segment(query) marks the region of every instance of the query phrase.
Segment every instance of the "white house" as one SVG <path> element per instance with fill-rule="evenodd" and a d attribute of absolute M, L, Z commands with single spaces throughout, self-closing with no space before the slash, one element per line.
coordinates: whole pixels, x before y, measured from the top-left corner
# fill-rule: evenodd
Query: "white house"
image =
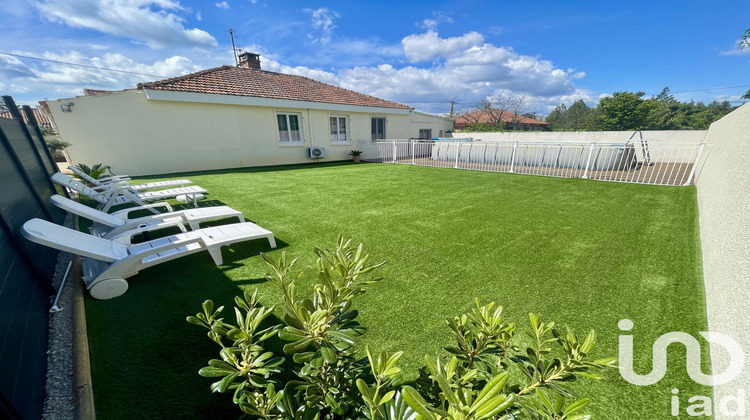
<path fill-rule="evenodd" d="M 139 85 L 136 89 L 111 92 L 87 91 L 85 96 L 47 101 L 46 105 L 63 139 L 73 145 L 68 150 L 73 161 L 86 164 L 103 163 L 110 165 L 115 172 L 136 175 L 254 166 L 288 164 L 349 159 L 351 149 L 366 150 L 366 146 L 378 139 L 428 138 L 444 136 L 453 129 L 453 120 L 417 112 L 411 107 L 316 81 L 309 78 L 261 70 L 258 54 L 245 53 L 241 57 L 240 67 L 222 66 L 179 77 Z M 323 158 L 310 159 L 310 148 L 322 148 Z"/>

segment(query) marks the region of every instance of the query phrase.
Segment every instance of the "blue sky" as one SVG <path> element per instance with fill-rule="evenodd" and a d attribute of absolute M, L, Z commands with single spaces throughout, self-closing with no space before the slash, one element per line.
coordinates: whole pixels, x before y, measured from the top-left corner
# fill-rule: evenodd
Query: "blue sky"
<path fill-rule="evenodd" d="M 620 91 L 642 91 L 655 96 L 667 85 L 678 99 L 702 101 L 727 100 L 739 105 L 739 97 L 750 88 L 750 49 L 738 51 L 736 40 L 750 25 L 750 7 L 739 1 L 459 1 L 350 1 L 178 0 L 3 0 L 4 27 L 0 34 L 0 93 L 13 96 L 17 102 L 33 105 L 40 100 L 70 97 L 82 94 L 83 88 L 116 90 L 135 87 L 139 83 L 234 63 L 228 29 L 234 29 L 236 47 L 261 54 L 262 66 L 267 70 L 303 75 L 346 88 L 411 105 L 425 112 L 447 113 L 453 100 L 457 110 L 467 109 L 492 95 L 521 95 L 527 98 L 529 112 L 548 114 L 556 105 L 582 99 L 594 107 L 601 96 Z M 112 68 L 123 72 L 103 71 L 92 67 Z"/>

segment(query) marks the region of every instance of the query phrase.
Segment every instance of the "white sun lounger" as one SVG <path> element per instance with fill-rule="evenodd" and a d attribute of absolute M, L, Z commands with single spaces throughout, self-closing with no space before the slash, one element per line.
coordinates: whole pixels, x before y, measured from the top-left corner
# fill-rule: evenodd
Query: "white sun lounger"
<path fill-rule="evenodd" d="M 133 236 L 139 233 L 152 231 L 168 227 L 178 227 L 182 232 L 186 232 L 184 226 L 188 225 L 192 231 L 200 228 L 199 224 L 204 221 L 228 218 L 237 218 L 240 223 L 245 221 L 244 214 L 227 206 L 206 207 L 177 211 L 173 211 L 172 207 L 166 202 L 128 208 L 110 214 L 93 208 L 78 202 L 59 195 L 54 195 L 49 199 L 53 204 L 62 209 L 95 222 L 89 229 L 92 235 L 114 240 L 129 245 Z M 130 219 L 129 214 L 136 210 L 150 209 L 163 206 L 168 212 Z"/>
<path fill-rule="evenodd" d="M 168 199 L 180 196 L 189 197 L 197 208 L 197 200 L 202 198 L 209 191 L 197 186 L 190 186 L 163 190 L 139 192 L 128 187 L 115 187 L 101 191 L 97 191 L 70 177 L 58 171 L 51 177 L 54 182 L 97 201 L 101 210 L 108 211 L 112 206 L 121 204 L 134 203 L 140 205 L 144 205 L 151 201 Z M 152 209 L 154 213 L 158 212 Z"/>
<path fill-rule="evenodd" d="M 144 190 L 174 187 L 181 187 L 194 183 L 187 179 L 161 181 L 157 181 L 143 184 L 131 185 L 129 182 L 130 178 L 126 176 L 118 176 L 95 179 L 78 168 L 74 166 L 68 166 L 69 171 L 70 170 L 82 179 L 92 184 L 97 187 L 107 188 L 116 187 L 129 187 L 135 190 Z"/>
<path fill-rule="evenodd" d="M 250 222 L 239 223 L 207 228 L 174 235 L 132 245 L 126 245 L 110 240 L 93 236 L 40 219 L 31 219 L 25 223 L 21 229 L 21 234 L 30 241 L 60 250 L 83 256 L 83 279 L 92 297 L 99 299 L 110 299 L 121 295 L 127 291 L 128 284 L 125 279 L 137 274 L 140 270 L 196 252 L 207 250 L 217 265 L 221 265 L 223 261 L 220 248 L 234 243 L 264 238 L 268 239 L 271 248 L 276 248 L 276 243 L 272 233 Z"/>

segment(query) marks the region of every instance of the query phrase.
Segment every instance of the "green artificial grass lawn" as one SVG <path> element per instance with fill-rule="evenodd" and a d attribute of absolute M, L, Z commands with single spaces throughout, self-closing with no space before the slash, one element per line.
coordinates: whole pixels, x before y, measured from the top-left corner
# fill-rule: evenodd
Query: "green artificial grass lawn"
<path fill-rule="evenodd" d="M 337 233 L 363 243 L 373 262 L 390 261 L 377 273 L 386 279 L 370 286 L 354 305 L 360 312 L 359 320 L 368 330 L 360 341 L 375 350 L 405 351 L 401 365 L 412 379 L 426 354 L 437 355 L 452 341 L 444 319 L 471 310 L 475 298 L 505 306 L 505 320 L 517 323 L 521 339 L 529 312 L 541 313 L 545 320 L 569 326 L 581 336 L 595 328 L 599 339 L 593 358 L 618 356 L 618 320 L 633 319 L 637 373 L 651 371 L 651 346 L 659 335 L 680 330 L 695 335 L 706 328 L 695 191 L 693 187 L 663 187 L 382 164 L 304 165 L 178 174 L 209 190 L 208 204 L 224 204 L 243 211 L 248 219 L 274 232 L 279 247 L 272 251 L 264 239 L 223 249 L 225 266 L 215 267 L 207 253 L 196 254 L 151 268 L 129 279 L 130 287 L 126 295 L 107 301 L 86 300 L 96 410 L 100 419 L 162 418 L 238 418 L 242 414 L 231 402 L 231 395 L 210 394 L 210 380 L 196 374 L 212 358 L 218 358 L 218 347 L 207 338 L 204 329 L 185 323 L 185 317 L 197 313 L 206 298 L 225 306 L 225 319 L 233 320 L 233 297 L 258 287 L 265 306 L 281 305 L 280 292 L 263 277 L 268 269 L 258 254 L 265 251 L 277 258 L 285 250 L 309 274 L 300 281 L 302 291 L 312 290 L 313 247 L 333 246 Z M 668 375 L 658 384 L 642 387 L 629 384 L 612 368 L 601 381 L 579 381 L 573 388 L 593 401 L 587 410 L 599 419 L 658 419 L 670 416 L 671 389 L 679 389 L 683 416 L 690 395 L 711 396 L 711 389 L 694 384 L 685 372 L 684 349 L 670 345 Z M 280 341 L 271 339 L 268 348 L 282 356 Z"/>

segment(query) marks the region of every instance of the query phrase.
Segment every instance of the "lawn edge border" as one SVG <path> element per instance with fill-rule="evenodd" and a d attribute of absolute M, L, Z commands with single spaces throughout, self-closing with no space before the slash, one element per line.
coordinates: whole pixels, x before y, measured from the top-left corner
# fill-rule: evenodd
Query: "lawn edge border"
<path fill-rule="evenodd" d="M 80 420 L 96 420 L 91 373 L 89 347 L 87 333 L 84 294 L 81 278 L 82 274 L 80 257 L 75 255 L 72 275 L 73 283 L 73 294 L 74 326 L 73 345 L 76 418 Z M 77 216 L 75 222 L 75 230 L 79 229 Z"/>

